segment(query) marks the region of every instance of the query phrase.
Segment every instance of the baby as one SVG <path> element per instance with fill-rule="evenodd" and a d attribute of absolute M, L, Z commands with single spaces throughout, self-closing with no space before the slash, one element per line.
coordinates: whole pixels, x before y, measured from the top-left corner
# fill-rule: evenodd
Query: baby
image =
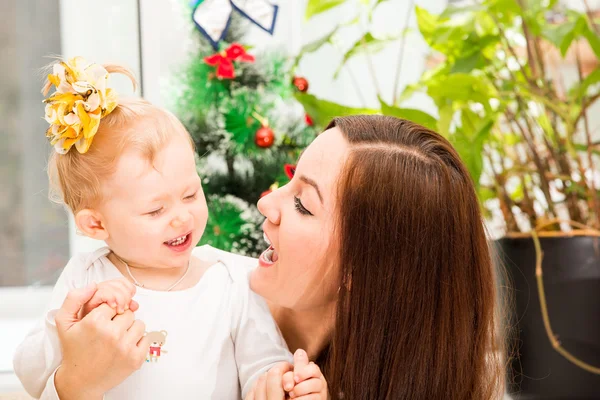
<path fill-rule="evenodd" d="M 147 348 L 140 356 L 141 368 L 104 395 L 108 399 L 239 399 L 251 391 L 256 379 L 276 364 L 293 361 L 265 302 L 249 289 L 247 268 L 222 259 L 208 249 L 192 255 L 192 251 L 201 238 L 207 222 L 208 210 L 195 164 L 194 145 L 188 132 L 172 114 L 141 99 L 121 99 L 107 86 L 109 73 L 122 73 L 135 81 L 128 69 L 114 65 L 100 66 L 78 58 L 56 63 L 43 92 L 55 85 L 56 90 L 46 101 L 46 119 L 50 125 L 47 134 L 55 150 L 49 161 L 50 186 L 72 213 L 79 232 L 91 238 L 104 241 L 108 246 L 88 254 L 80 254 L 70 260 L 56 283 L 48 313 L 28 335 L 15 353 L 14 368 L 26 390 L 34 397 L 57 398 L 53 375 L 63 360 L 54 317 L 70 290 L 97 282 L 98 290 L 80 312 L 82 318 L 104 303 L 120 314 L 128 310 L 135 311 Z"/>

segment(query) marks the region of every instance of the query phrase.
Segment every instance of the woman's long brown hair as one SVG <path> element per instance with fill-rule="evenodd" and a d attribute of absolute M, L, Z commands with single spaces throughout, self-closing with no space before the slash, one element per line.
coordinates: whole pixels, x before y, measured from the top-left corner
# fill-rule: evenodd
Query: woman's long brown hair
<path fill-rule="evenodd" d="M 338 199 L 341 282 L 335 327 L 325 366 L 331 397 L 355 400 L 395 399 L 420 400 L 486 400 L 498 398 L 504 389 L 503 342 L 498 336 L 496 279 L 477 198 L 471 177 L 450 143 L 437 133 L 409 121 L 386 116 L 352 116 L 334 119 L 328 128 L 338 127 L 350 144 L 350 154 L 340 178 Z"/>

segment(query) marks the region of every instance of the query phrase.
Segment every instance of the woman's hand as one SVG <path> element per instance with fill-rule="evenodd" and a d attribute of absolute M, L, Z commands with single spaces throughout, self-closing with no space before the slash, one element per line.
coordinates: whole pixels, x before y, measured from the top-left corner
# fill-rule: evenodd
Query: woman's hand
<path fill-rule="evenodd" d="M 259 378 L 255 384 L 251 392 L 246 396 L 245 400 L 283 400 L 287 398 L 306 400 L 328 400 L 327 383 L 318 366 L 314 363 L 308 361 L 308 356 L 304 350 L 298 349 L 294 355 L 294 364 L 293 366 L 288 363 L 283 363 L 273 368 Z"/>
<path fill-rule="evenodd" d="M 145 360 L 149 345 L 144 335 L 146 326 L 140 321 L 135 320 L 132 311 L 126 311 L 118 316 L 117 311 L 106 304 L 101 304 L 80 321 L 79 314 L 82 308 L 96 293 L 97 289 L 95 284 L 83 289 L 73 290 L 68 294 L 61 308 L 56 315 L 55 320 L 63 354 L 63 360 L 55 376 L 55 386 L 61 400 L 82 399 L 102 399 L 104 393 L 119 384 L 141 366 Z"/>

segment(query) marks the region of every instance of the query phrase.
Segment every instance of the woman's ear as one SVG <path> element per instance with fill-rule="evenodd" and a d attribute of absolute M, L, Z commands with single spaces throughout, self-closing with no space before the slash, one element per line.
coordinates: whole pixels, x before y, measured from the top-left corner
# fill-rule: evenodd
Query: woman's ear
<path fill-rule="evenodd" d="M 105 228 L 102 216 L 99 212 L 91 209 L 84 209 L 77 212 L 75 216 L 75 223 L 79 231 L 84 235 L 93 239 L 100 240 L 106 240 L 109 236 L 107 231 Z"/>

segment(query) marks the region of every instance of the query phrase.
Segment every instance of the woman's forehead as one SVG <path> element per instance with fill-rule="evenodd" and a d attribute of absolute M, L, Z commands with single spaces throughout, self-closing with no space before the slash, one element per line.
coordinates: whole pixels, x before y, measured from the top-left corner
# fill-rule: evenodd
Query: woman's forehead
<path fill-rule="evenodd" d="M 339 129 L 335 127 L 326 131 L 319 135 L 303 153 L 299 161 L 296 173 L 299 179 L 307 178 L 317 183 L 322 192 L 330 193 L 332 192 L 348 153 L 348 143 Z M 324 198 L 328 196 L 324 193 Z"/>
<path fill-rule="evenodd" d="M 348 144 L 341 131 L 337 127 L 333 127 L 320 134 L 302 153 L 299 160 L 299 164 L 304 164 L 305 167 L 313 169 L 336 166 L 345 160 L 348 149 Z M 330 170 L 322 171 L 324 174 Z"/>

